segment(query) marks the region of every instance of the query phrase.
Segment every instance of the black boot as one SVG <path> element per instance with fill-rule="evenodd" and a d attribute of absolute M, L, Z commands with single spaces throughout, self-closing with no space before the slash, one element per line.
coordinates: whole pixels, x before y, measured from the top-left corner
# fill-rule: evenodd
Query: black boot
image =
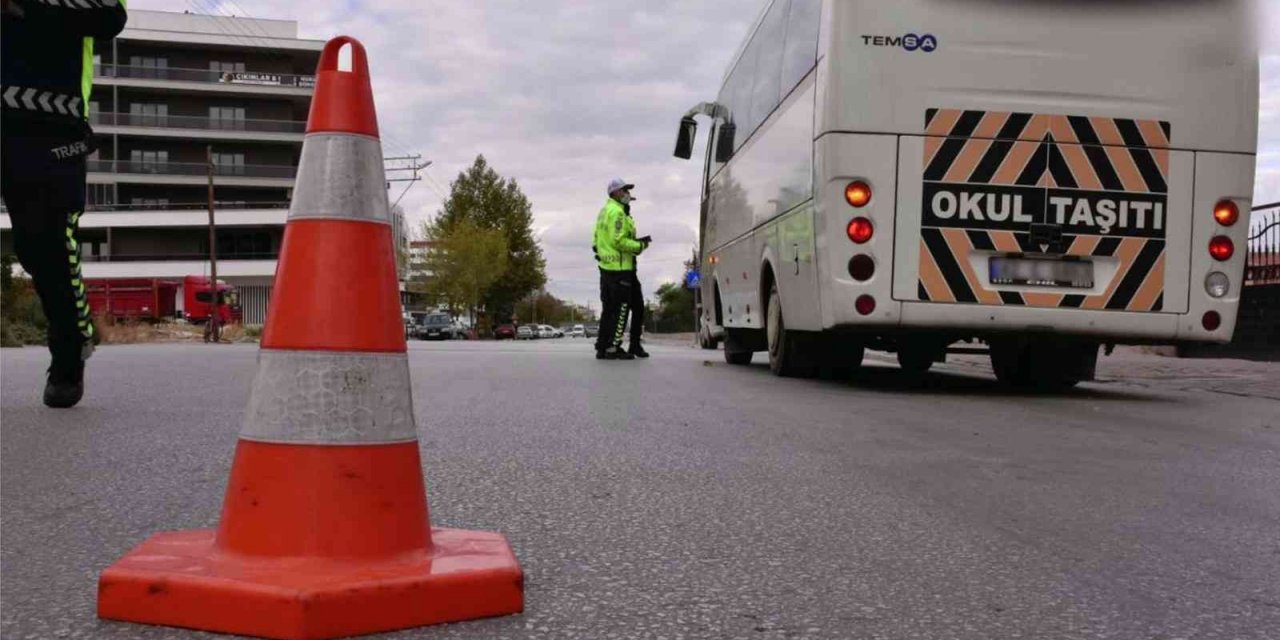
<path fill-rule="evenodd" d="M 609 347 L 608 349 L 602 352 L 597 352 L 597 359 L 610 360 L 633 360 L 634 356 L 627 352 L 617 347 Z"/>
<path fill-rule="evenodd" d="M 639 343 L 632 343 L 629 350 L 628 349 L 629 354 L 636 358 L 647 358 L 651 355 L 646 351 L 643 348 Z"/>
<path fill-rule="evenodd" d="M 54 408 L 70 408 L 77 404 L 82 398 L 84 391 L 84 360 L 77 359 L 70 363 L 55 361 L 48 371 L 47 383 L 44 392 L 43 400 L 46 406 Z"/>

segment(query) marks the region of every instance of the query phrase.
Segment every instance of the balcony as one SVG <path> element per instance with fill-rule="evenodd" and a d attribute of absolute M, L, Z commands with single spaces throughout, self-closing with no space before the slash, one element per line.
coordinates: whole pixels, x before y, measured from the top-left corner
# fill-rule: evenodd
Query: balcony
<path fill-rule="evenodd" d="M 188 139 L 268 141 L 283 142 L 302 142 L 306 126 L 306 121 L 251 119 L 222 119 L 194 116 L 132 114 L 107 112 L 90 112 L 90 121 L 97 133 L 161 137 L 180 137 Z"/>
<path fill-rule="evenodd" d="M 251 72 L 230 72 L 198 69 L 101 64 L 95 67 L 95 83 L 106 86 L 122 86 L 171 90 L 180 90 L 252 95 L 282 95 L 310 97 L 314 91 L 315 75 L 309 75 Z"/>
<path fill-rule="evenodd" d="M 210 256 L 206 253 L 193 252 L 189 253 L 134 254 L 124 255 L 110 255 L 98 256 L 82 255 L 82 261 L 87 263 L 116 262 L 208 262 Z M 245 261 L 278 260 L 278 252 L 262 253 L 243 253 L 233 252 L 224 254 L 220 252 L 217 257 L 219 261 Z"/>
<path fill-rule="evenodd" d="M 208 223 L 207 202 L 191 202 L 187 203 L 137 204 L 88 204 L 79 222 L 80 229 L 177 228 L 205 227 Z M 235 202 L 215 201 L 215 217 L 218 228 L 275 226 L 284 225 L 287 221 L 289 201 Z M 11 221 L 7 214 L 7 208 L 0 204 L 0 230 L 7 231 L 11 228 Z"/>
<path fill-rule="evenodd" d="M 88 182 L 96 184 L 111 183 L 161 184 L 180 185 L 198 185 L 206 183 L 210 165 L 204 163 L 189 163 L 146 160 L 139 161 L 94 159 L 87 161 Z M 214 164 L 213 171 L 215 185 L 234 186 L 292 188 L 297 167 L 291 165 L 221 164 Z"/>

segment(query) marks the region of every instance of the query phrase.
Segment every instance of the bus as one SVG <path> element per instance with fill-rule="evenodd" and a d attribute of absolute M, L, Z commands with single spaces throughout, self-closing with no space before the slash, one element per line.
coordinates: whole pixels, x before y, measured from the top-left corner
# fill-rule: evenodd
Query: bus
<path fill-rule="evenodd" d="M 767 352 L 772 372 L 799 377 L 857 367 L 867 348 L 892 352 L 906 372 L 921 373 L 950 353 L 987 353 L 1001 382 L 1021 386 L 1061 387 L 1092 379 L 1100 346 L 1230 341 L 1239 304 L 1257 145 L 1258 63 L 1248 3 L 1206 0 L 1085 2 L 1064 0 L 774 0 L 765 6 L 734 58 L 716 97 L 691 108 L 680 121 L 675 156 L 691 158 L 699 120 L 710 121 L 703 171 L 700 223 L 700 338 L 709 349 L 721 340 L 728 363 L 749 364 L 755 352 Z"/>

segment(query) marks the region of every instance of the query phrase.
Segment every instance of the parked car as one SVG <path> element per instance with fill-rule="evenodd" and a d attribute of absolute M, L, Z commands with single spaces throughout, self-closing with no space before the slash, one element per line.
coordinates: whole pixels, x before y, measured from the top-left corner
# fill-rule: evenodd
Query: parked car
<path fill-rule="evenodd" d="M 593 338 L 598 336 L 599 332 L 599 324 L 585 324 L 584 327 L 584 337 L 589 338 Z"/>
<path fill-rule="evenodd" d="M 531 340 L 539 337 L 537 332 L 529 325 L 521 325 L 516 328 L 515 338 L 518 340 Z"/>
<path fill-rule="evenodd" d="M 577 324 L 572 327 L 566 334 L 567 336 L 572 338 L 579 337 L 586 337 L 585 328 L 583 324 Z"/>
<path fill-rule="evenodd" d="M 515 326 L 509 323 L 500 325 L 494 329 L 493 333 L 495 340 L 514 339 L 517 337 L 517 332 Z"/>
<path fill-rule="evenodd" d="M 537 325 L 537 337 L 543 339 L 548 339 L 552 338 L 563 337 L 562 333 L 552 326 L 543 324 L 544 325 Z"/>

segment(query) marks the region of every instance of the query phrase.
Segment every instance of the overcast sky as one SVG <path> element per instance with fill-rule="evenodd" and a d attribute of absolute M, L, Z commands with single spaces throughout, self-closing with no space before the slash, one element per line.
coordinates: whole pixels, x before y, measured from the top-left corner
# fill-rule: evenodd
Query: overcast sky
<path fill-rule="evenodd" d="M 130 8 L 184 10 L 298 20 L 301 37 L 323 39 L 344 33 L 360 39 L 368 49 L 385 154 L 416 152 L 432 161 L 427 181 L 414 184 L 401 203 L 415 224 L 437 213 L 450 181 L 481 152 L 501 175 L 515 178 L 534 204 L 535 224 L 548 262 L 549 289 L 558 296 L 598 306 L 597 273 L 589 248 L 592 226 L 609 178 L 622 177 L 637 184 L 634 212 L 640 233 L 654 236 L 654 246 L 640 259 L 641 277 L 648 295 L 663 281 L 677 280 L 697 238 L 699 162 L 674 159 L 671 154 L 678 117 L 696 102 L 714 98 L 726 65 L 763 3 L 759 0 L 632 1 L 326 0 L 130 0 Z M 1263 0 L 1263 33 L 1272 34 L 1263 57 L 1259 167 L 1255 203 L 1280 201 L 1280 42 L 1280 0 Z"/>

